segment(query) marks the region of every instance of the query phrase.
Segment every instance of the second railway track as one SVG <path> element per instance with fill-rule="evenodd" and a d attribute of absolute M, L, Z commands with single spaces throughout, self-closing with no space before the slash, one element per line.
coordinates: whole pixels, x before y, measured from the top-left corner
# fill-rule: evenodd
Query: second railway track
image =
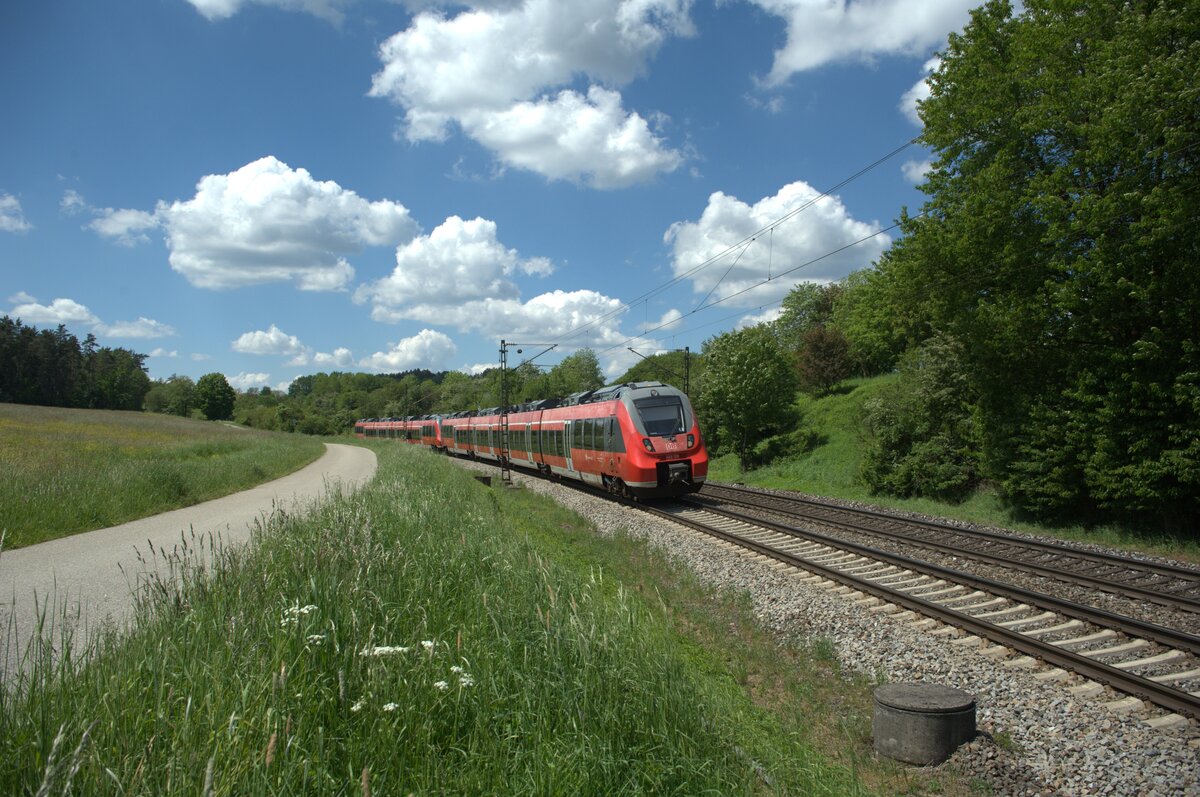
<path fill-rule="evenodd" d="M 1021 654 L 1009 666 L 1033 669 L 1043 662 L 1043 678 L 1061 678 L 1072 672 L 1087 681 L 1076 689 L 1083 692 L 1093 689 L 1086 682 L 1106 685 L 1169 712 L 1149 721 L 1157 725 L 1180 724 L 1184 718 L 1200 719 L 1200 639 L 1190 634 L 888 552 L 841 540 L 815 531 L 794 528 L 725 509 L 720 511 L 685 500 L 666 507 L 645 509 L 780 562 L 806 570 L 863 594 L 862 599 L 908 610 L 964 631 L 963 643 L 987 641 L 993 655 L 1006 655 L 1010 649 Z"/>
<path fill-rule="evenodd" d="M 698 498 L 705 503 L 714 502 L 717 508 L 729 505 L 775 514 L 798 521 L 816 523 L 826 527 L 916 546 L 956 557 L 1026 572 L 1200 616 L 1200 570 L 1113 554 L 1030 538 L 904 517 L 880 511 L 840 506 L 807 498 L 769 493 L 734 486 L 709 484 Z"/>

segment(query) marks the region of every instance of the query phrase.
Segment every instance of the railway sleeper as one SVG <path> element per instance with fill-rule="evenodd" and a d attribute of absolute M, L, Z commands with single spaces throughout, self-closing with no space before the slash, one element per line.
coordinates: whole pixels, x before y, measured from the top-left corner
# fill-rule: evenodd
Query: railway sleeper
<path fill-rule="evenodd" d="M 1136 669 L 1141 667 L 1164 664 L 1174 662 L 1188 658 L 1188 655 L 1182 651 L 1176 650 L 1169 650 L 1159 654 L 1143 658 L 1118 663 L 1111 665 L 1119 669 L 1128 670 Z"/>
<path fill-rule="evenodd" d="M 1118 637 L 1117 632 L 1110 629 L 1103 629 L 1103 630 L 1083 636 L 1051 641 L 1050 644 L 1064 648 L 1069 648 L 1094 642 Z"/>
<path fill-rule="evenodd" d="M 1135 650 L 1139 650 L 1150 646 L 1149 642 L 1143 639 L 1135 639 L 1116 645 L 1099 649 L 1079 651 L 1081 654 L 1092 658 L 1098 658 L 1111 655 L 1123 654 Z"/>

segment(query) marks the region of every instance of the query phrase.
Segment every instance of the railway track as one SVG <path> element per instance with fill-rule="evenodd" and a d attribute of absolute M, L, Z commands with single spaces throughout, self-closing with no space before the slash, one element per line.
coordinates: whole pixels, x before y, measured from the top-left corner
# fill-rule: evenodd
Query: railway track
<path fill-rule="evenodd" d="M 1071 690 L 1082 695 L 1103 693 L 1102 684 L 1133 697 L 1117 707 L 1130 709 L 1143 699 L 1167 712 L 1147 721 L 1154 726 L 1167 726 L 1200 719 L 1200 639 L 1193 635 L 886 551 L 726 509 L 712 508 L 687 499 L 659 507 L 640 505 L 641 509 L 843 586 L 846 592 L 877 611 L 911 611 L 945 627 L 932 633 L 965 634 L 951 643 L 980 646 L 982 654 L 1006 659 L 1014 651 L 1019 655 L 1006 662 L 1009 667 L 1040 670 L 1035 676 L 1045 680 L 1067 680 L 1072 672 L 1085 680 Z"/>
<path fill-rule="evenodd" d="M 752 510 L 767 510 L 779 516 L 937 551 L 943 554 L 1030 573 L 1140 601 L 1146 601 L 1176 610 L 1200 615 L 1200 570 L 1146 561 L 1124 556 L 1084 550 L 1066 545 L 981 530 L 966 529 L 949 524 L 913 519 L 873 510 L 838 506 L 802 497 L 767 493 L 734 486 L 709 484 L 697 498 L 707 505 L 737 506 Z"/>
<path fill-rule="evenodd" d="M 911 612 L 915 623 L 937 636 L 955 636 L 950 644 L 978 647 L 981 655 L 1004 660 L 1007 667 L 1032 671 L 1039 680 L 1073 682 L 1068 691 L 1083 697 L 1103 696 L 1105 685 L 1129 697 L 1109 702 L 1112 709 L 1124 712 L 1155 705 L 1160 712 L 1144 721 L 1152 727 L 1172 727 L 1200 721 L 1200 637 L 1183 631 L 822 533 L 703 503 L 716 501 L 784 515 L 789 519 L 898 539 L 963 557 L 1031 570 L 1092 589 L 1128 595 L 1197 615 L 1197 572 L 1032 540 L 1024 559 L 1007 559 L 998 552 L 1018 539 L 865 510 L 841 508 L 814 501 L 709 483 L 699 495 L 656 506 L 624 499 L 586 485 L 560 482 L 573 489 L 614 500 L 811 574 L 811 580 L 831 582 L 870 610 L 891 613 Z M 923 528 L 924 535 L 975 536 L 987 542 L 962 549 L 899 530 L 904 524 Z M 1099 568 L 1124 574 L 1107 581 Z M 529 476 L 545 478 L 537 472 L 514 467 Z M 1041 562 L 1028 562 L 1032 556 L 1045 557 Z"/>

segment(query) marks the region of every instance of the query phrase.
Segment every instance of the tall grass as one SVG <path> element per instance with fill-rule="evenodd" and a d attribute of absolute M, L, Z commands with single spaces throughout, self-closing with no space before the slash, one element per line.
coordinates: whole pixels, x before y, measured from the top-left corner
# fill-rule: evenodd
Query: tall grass
<path fill-rule="evenodd" d="M 715 659 L 681 642 L 666 621 L 600 567 L 538 547 L 534 538 L 554 535 L 528 514 L 514 517 L 503 511 L 506 500 L 450 464 L 402 446 L 381 448 L 380 472 L 372 486 L 325 501 L 307 516 L 275 515 L 256 531 L 252 546 L 228 551 L 205 544 L 170 560 L 169 574 L 144 586 L 131 627 L 123 640 L 109 635 L 76 669 L 49 665 L 36 647 L 23 675 L 0 692 L 0 794 L 95 794 L 854 794 L 863 791 L 852 774 L 792 740 L 761 732 L 763 718 Z"/>
<path fill-rule="evenodd" d="M 269 433 L 157 414 L 63 409 L 0 404 L 0 494 L 0 530 L 6 531 L 4 547 L 15 548 L 80 531 L 101 528 L 225 495 L 289 473 L 317 458 L 324 449 L 317 440 L 301 436 Z"/>

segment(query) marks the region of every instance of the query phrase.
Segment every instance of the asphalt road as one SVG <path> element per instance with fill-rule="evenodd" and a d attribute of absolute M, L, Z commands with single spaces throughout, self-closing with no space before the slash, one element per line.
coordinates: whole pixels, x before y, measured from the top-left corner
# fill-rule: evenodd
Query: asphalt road
<path fill-rule="evenodd" d="M 324 495 L 327 484 L 359 485 L 370 479 L 376 470 L 376 456 L 370 449 L 340 444 L 327 444 L 324 456 L 293 474 L 246 491 L 193 506 L 107 528 L 0 553 L 0 672 L 12 673 L 19 660 L 18 652 L 37 629 L 38 610 L 49 607 L 48 617 L 65 618 L 75 631 L 75 648 L 80 650 L 90 628 L 109 620 L 122 627 L 132 608 L 132 588 L 152 567 L 139 560 L 138 551 L 145 555 L 151 548 L 171 550 L 185 536 L 219 535 L 222 544 L 239 544 L 248 539 L 254 520 L 270 514 L 274 508 L 297 509 Z M 50 638 L 59 639 L 57 629 Z"/>

